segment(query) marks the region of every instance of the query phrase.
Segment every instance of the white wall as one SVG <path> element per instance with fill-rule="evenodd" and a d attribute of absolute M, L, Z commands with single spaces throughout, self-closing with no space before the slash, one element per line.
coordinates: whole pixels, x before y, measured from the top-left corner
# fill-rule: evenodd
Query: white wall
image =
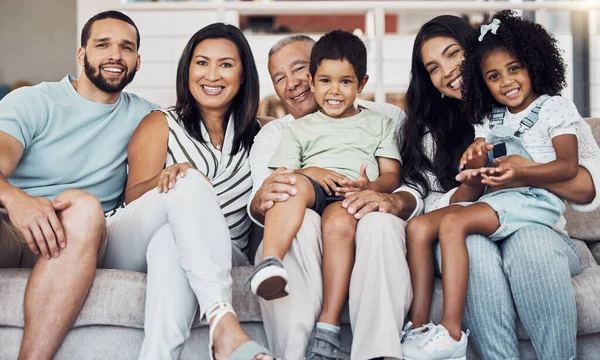
<path fill-rule="evenodd" d="M 589 81 L 590 91 L 590 116 L 595 117 L 600 117 L 600 11 L 592 11 L 590 18 L 590 77 Z"/>
<path fill-rule="evenodd" d="M 77 48 L 76 28 L 77 24 L 76 0 L 0 0 L 0 83 L 11 84 L 18 80 L 25 80 L 35 84 L 44 81 L 56 81 L 62 79 L 67 73 L 74 74 L 78 71 L 75 59 Z"/>
<path fill-rule="evenodd" d="M 140 52 L 142 60 L 142 66 L 134 81 L 127 89 L 163 106 L 169 106 L 175 104 L 175 82 L 177 61 L 185 44 L 194 32 L 216 20 L 216 13 L 212 11 L 191 10 L 183 11 L 153 11 L 135 10 L 128 13 L 137 24 L 141 34 L 141 45 Z M 409 34 L 394 34 L 386 35 L 383 42 L 384 46 L 383 56 L 384 86 L 386 92 L 401 92 L 407 88 L 409 79 L 410 59 L 415 32 L 419 25 L 431 17 L 431 14 L 405 14 L 400 20 L 405 22 L 405 27 L 401 31 Z M 261 98 L 274 93 L 267 69 L 267 51 L 282 35 L 246 34 L 254 54 L 261 84 Z M 112 8 L 119 8 L 121 0 L 78 0 L 78 29 L 95 13 Z M 564 52 L 565 61 L 569 64 L 567 78 L 568 86 L 562 94 L 569 99 L 573 97 L 572 85 L 572 36 L 559 30 L 556 35 Z M 368 70 L 371 79 L 365 90 L 374 94 L 376 76 L 375 59 L 370 55 Z M 239 16 L 234 12 L 229 12 L 224 15 L 227 22 L 237 25 Z M 374 54 L 373 44 L 366 43 L 370 54 Z M 309 34 L 317 39 L 320 34 Z M 598 92 L 600 92 L 600 82 L 598 82 Z M 414 19 L 408 20 L 413 15 Z"/>

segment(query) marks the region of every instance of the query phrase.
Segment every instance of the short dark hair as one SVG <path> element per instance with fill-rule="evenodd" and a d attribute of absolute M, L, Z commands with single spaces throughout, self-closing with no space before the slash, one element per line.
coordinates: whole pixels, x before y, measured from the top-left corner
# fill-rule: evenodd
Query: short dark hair
<path fill-rule="evenodd" d="M 139 31 L 136 25 L 130 17 L 121 12 L 113 10 L 109 10 L 97 14 L 90 18 L 85 24 L 82 30 L 81 35 L 81 47 L 85 48 L 86 47 L 91 34 L 91 28 L 93 24 L 97 21 L 107 19 L 113 19 L 122 21 L 127 23 L 131 25 L 135 28 L 136 32 L 137 50 L 139 50 L 140 44 L 140 36 Z"/>
<path fill-rule="evenodd" d="M 198 44 L 207 39 L 227 39 L 236 45 L 242 66 L 242 79 L 240 89 L 234 97 L 226 116 L 223 120 L 226 126 L 230 116 L 233 115 L 234 123 L 234 137 L 231 155 L 237 154 L 240 150 L 249 151 L 255 136 L 260 127 L 256 119 L 259 102 L 259 93 L 260 87 L 258 74 L 253 54 L 247 40 L 239 29 L 232 25 L 221 23 L 214 23 L 201 29 L 192 36 L 186 45 L 178 62 L 176 82 L 176 91 L 177 99 L 175 108 L 185 129 L 192 137 L 201 142 L 205 140 L 202 136 L 200 124 L 202 117 L 201 109 L 189 89 L 189 68 L 193 58 L 194 50 Z"/>
<path fill-rule="evenodd" d="M 352 66 L 360 83 L 366 74 L 367 62 L 367 50 L 362 40 L 354 34 L 341 30 L 334 30 L 321 37 L 315 44 L 312 49 L 311 53 L 309 71 L 313 79 L 317 68 L 323 60 L 347 60 Z"/>
<path fill-rule="evenodd" d="M 492 17 L 501 21 L 496 34 L 489 32 L 479 41 L 480 29 L 476 29 L 470 36 L 466 49 L 466 58 L 462 68 L 463 84 L 462 89 L 463 101 L 468 119 L 473 123 L 481 123 L 484 117 L 490 115 L 494 107 L 501 106 L 493 97 L 488 88 L 481 73 L 481 68 L 484 62 L 491 53 L 497 50 L 504 50 L 516 58 L 527 69 L 533 92 L 539 96 L 546 94 L 552 96 L 558 95 L 562 89 L 566 86 L 565 65 L 556 39 L 540 25 L 528 20 L 523 19 L 511 10 L 503 10 Z"/>

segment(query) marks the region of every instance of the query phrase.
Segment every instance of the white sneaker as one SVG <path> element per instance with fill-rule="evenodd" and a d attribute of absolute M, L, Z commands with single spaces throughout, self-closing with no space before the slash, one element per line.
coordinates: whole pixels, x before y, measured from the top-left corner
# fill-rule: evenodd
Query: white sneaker
<path fill-rule="evenodd" d="M 402 346 L 403 360 L 445 360 L 449 359 L 466 360 L 467 339 L 468 335 L 463 332 L 460 341 L 455 341 L 449 334 L 445 327 L 441 325 L 428 324 L 424 326 L 430 330 L 420 336 L 417 336 L 411 339 L 407 339 Z"/>
<path fill-rule="evenodd" d="M 424 335 L 429 329 L 428 327 L 424 326 L 417 328 L 413 328 L 414 323 L 413 325 L 412 321 L 408 321 L 405 325 L 401 334 L 401 342 L 402 344 L 408 341 L 411 341 L 417 337 Z"/>

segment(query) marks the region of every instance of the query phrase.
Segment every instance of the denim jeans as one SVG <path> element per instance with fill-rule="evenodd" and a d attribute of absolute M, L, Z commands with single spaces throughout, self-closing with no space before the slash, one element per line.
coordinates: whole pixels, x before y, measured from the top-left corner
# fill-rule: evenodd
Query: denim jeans
<path fill-rule="evenodd" d="M 470 272 L 463 325 L 471 331 L 471 341 L 483 359 L 492 360 L 519 359 L 518 342 L 516 331 L 516 321 L 519 317 L 534 346 L 537 358 L 547 360 L 575 359 L 576 353 L 577 313 L 571 277 L 581 273 L 581 258 L 573 242 L 566 236 L 560 234 L 546 226 L 530 225 L 519 230 L 505 240 L 498 242 L 493 242 L 486 237 L 478 234 L 468 236 L 466 242 L 469 254 Z M 441 254 L 439 244 L 436 248 L 437 272 L 441 274 Z"/>
<path fill-rule="evenodd" d="M 520 187 L 516 188 L 504 189 L 485 194 L 475 202 L 459 202 L 454 205 L 467 206 L 477 202 L 487 204 L 495 211 L 498 216 L 500 226 L 493 234 L 489 236 L 489 240 L 496 241 L 503 240 L 516 232 L 520 229 L 527 226 L 537 224 L 551 228 L 554 226 L 565 211 L 565 206 L 563 201 L 555 195 L 544 189 L 533 187 Z"/>

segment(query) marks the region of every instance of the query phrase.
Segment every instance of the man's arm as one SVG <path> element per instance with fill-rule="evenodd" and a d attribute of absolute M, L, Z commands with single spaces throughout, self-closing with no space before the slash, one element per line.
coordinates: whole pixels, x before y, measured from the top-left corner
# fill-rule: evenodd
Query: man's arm
<path fill-rule="evenodd" d="M 275 202 L 285 201 L 291 196 L 295 195 L 297 191 L 294 186 L 297 175 L 294 175 L 292 170 L 285 171 L 284 168 L 274 172 L 269 167 L 269 163 L 279 146 L 285 125 L 285 120 L 274 120 L 265 126 L 256 136 L 250 154 L 250 160 L 251 173 L 253 181 L 253 190 L 248 207 L 248 213 L 251 218 L 257 225 L 262 226 L 265 212 L 272 207 Z"/>
<path fill-rule="evenodd" d="M 41 251 L 41 255 L 49 259 L 53 256 L 58 258 L 59 254 L 58 248 L 66 247 L 66 241 L 61 223 L 56 215 L 56 211 L 65 210 L 71 203 L 52 202 L 44 198 L 30 196 L 20 189 L 10 184 L 7 180 L 18 164 L 24 152 L 24 146 L 14 137 L 0 130 L 0 205 L 6 209 L 12 224 L 22 233 L 32 251 L 37 254 Z"/>

